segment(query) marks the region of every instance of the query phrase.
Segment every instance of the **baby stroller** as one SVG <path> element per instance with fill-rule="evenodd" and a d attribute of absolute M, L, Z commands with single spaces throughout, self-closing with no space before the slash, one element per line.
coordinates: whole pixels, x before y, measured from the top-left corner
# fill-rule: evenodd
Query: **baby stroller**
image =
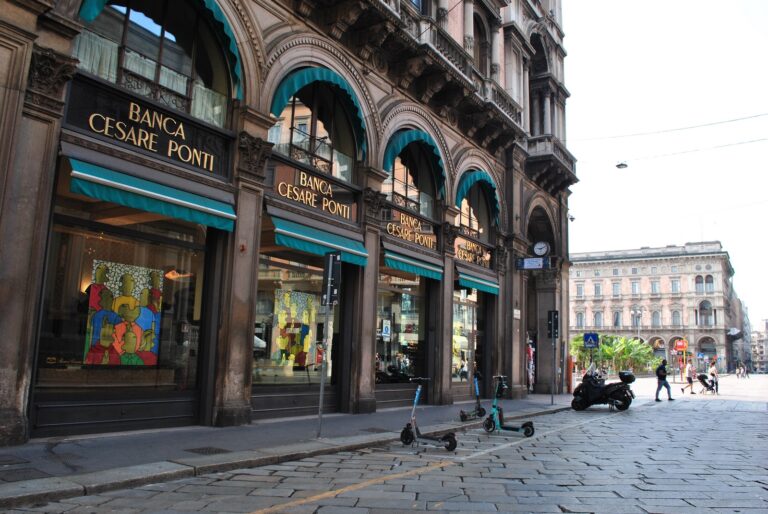
<path fill-rule="evenodd" d="M 698 380 L 702 386 L 700 393 L 708 392 L 714 394 L 715 392 L 714 381 L 709 379 L 706 374 L 698 374 L 697 377 Z"/>

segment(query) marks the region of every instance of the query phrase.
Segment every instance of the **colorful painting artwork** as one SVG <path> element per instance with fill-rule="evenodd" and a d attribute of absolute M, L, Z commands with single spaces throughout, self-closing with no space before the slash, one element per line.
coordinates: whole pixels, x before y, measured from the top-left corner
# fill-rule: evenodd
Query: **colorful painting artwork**
<path fill-rule="evenodd" d="M 275 311 L 277 322 L 271 357 L 276 364 L 304 367 L 317 364 L 321 361 L 322 355 L 318 355 L 314 341 L 316 326 L 317 308 L 319 301 L 318 295 L 296 291 L 277 289 L 275 293 Z"/>
<path fill-rule="evenodd" d="M 84 364 L 114 366 L 118 365 L 141 366 L 156 366 L 159 347 L 162 301 L 163 274 L 161 270 L 94 259 L 91 283 L 86 290 L 89 304 L 83 359 Z"/>

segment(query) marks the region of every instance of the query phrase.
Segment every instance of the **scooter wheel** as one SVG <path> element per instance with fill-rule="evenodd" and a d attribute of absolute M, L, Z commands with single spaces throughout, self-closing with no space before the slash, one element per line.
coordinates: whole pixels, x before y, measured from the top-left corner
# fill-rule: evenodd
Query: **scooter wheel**
<path fill-rule="evenodd" d="M 575 396 L 572 401 L 571 406 L 574 409 L 572 410 L 581 411 L 587 408 L 587 405 L 585 400 L 580 396 Z"/>
<path fill-rule="evenodd" d="M 408 426 L 401 431 L 400 438 L 401 442 L 406 446 L 411 445 L 414 441 L 414 436 L 412 431 Z"/>
<path fill-rule="evenodd" d="M 484 408 L 483 407 L 479 407 L 477 411 L 477 415 L 478 417 L 482 417 L 485 416 L 486 412 Z"/>
<path fill-rule="evenodd" d="M 529 437 L 533 436 L 535 431 L 533 425 L 524 425 L 523 429 L 523 433 L 525 437 Z"/>
<path fill-rule="evenodd" d="M 456 449 L 457 445 L 457 441 L 454 435 L 452 434 L 448 434 L 444 436 L 443 435 L 442 441 L 444 442 L 446 450 L 449 451 L 453 451 Z"/>
<path fill-rule="evenodd" d="M 467 421 L 468 418 L 466 413 L 462 410 L 461 412 L 460 410 L 460 420 L 463 422 Z"/>
<path fill-rule="evenodd" d="M 496 429 L 494 420 L 490 417 L 489 417 L 485 419 L 483 423 L 483 427 L 486 432 L 491 433 Z"/>

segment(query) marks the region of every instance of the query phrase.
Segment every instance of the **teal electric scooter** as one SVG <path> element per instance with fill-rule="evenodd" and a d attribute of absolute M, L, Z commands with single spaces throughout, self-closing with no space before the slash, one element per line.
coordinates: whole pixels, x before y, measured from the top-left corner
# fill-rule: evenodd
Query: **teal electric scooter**
<path fill-rule="evenodd" d="M 499 399 L 503 397 L 505 392 L 508 388 L 507 377 L 502 375 L 493 376 L 495 383 L 495 393 L 490 413 L 483 423 L 483 427 L 487 433 L 491 433 L 497 430 L 504 431 L 522 432 L 525 437 L 530 437 L 534 435 L 534 427 L 532 422 L 528 421 L 519 426 L 505 425 L 503 417 L 503 410 L 499 405 Z"/>

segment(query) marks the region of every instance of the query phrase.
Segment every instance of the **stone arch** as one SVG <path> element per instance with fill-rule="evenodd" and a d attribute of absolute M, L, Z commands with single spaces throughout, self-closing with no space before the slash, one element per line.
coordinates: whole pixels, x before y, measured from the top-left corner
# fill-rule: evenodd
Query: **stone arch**
<path fill-rule="evenodd" d="M 446 179 L 446 198 L 449 198 L 448 193 L 449 185 L 455 178 L 456 172 L 446 140 L 440 127 L 424 108 L 417 104 L 410 102 L 402 102 L 388 109 L 382 120 L 382 131 L 379 146 L 379 152 L 373 164 L 377 166 L 382 162 L 383 156 L 387 143 L 394 133 L 405 127 L 413 127 L 428 133 L 437 144 L 442 157 Z"/>
<path fill-rule="evenodd" d="M 265 60 L 266 52 L 263 38 L 257 24 L 251 15 L 251 11 L 244 5 L 242 0 L 230 0 L 226 2 L 222 1 L 218 4 L 229 20 L 236 37 L 238 45 L 242 45 L 247 41 L 250 45 L 247 51 L 241 54 L 243 69 L 243 94 L 244 102 L 248 105 L 257 105 L 261 95 L 261 87 L 265 72 L 266 64 Z"/>
<path fill-rule="evenodd" d="M 482 170 L 488 173 L 495 183 L 499 206 L 499 219 L 498 228 L 502 231 L 506 231 L 507 219 L 507 209 L 505 200 L 502 189 L 502 183 L 494 161 L 488 158 L 488 156 L 477 150 L 470 148 L 456 153 L 454 166 L 456 171 L 450 184 L 446 184 L 446 196 L 448 199 L 455 198 L 458 186 L 461 180 L 463 174 L 473 170 Z"/>
<path fill-rule="evenodd" d="M 524 214 L 523 225 L 525 228 L 525 236 L 530 239 L 531 235 L 531 230 L 534 225 L 540 225 L 546 220 L 548 227 L 548 238 L 543 239 L 550 244 L 552 254 L 559 255 L 563 254 L 559 245 L 560 240 L 559 235 L 557 217 L 553 211 L 553 207 L 542 192 L 537 192 L 529 198 L 525 205 L 523 210 Z M 543 234 L 538 237 L 545 237 L 546 229 L 539 230 L 533 229 L 534 235 Z"/>
<path fill-rule="evenodd" d="M 363 78 L 354 65 L 336 45 L 317 36 L 309 34 L 298 34 L 282 42 L 273 49 L 267 61 L 263 92 L 259 101 L 259 111 L 269 112 L 272 98 L 283 78 L 296 69 L 305 66 L 319 66 L 328 68 L 339 74 L 349 85 L 354 92 L 359 102 L 367 129 L 365 135 L 368 149 L 367 156 L 368 161 L 380 153 L 382 126 L 371 94 L 366 86 Z"/>

